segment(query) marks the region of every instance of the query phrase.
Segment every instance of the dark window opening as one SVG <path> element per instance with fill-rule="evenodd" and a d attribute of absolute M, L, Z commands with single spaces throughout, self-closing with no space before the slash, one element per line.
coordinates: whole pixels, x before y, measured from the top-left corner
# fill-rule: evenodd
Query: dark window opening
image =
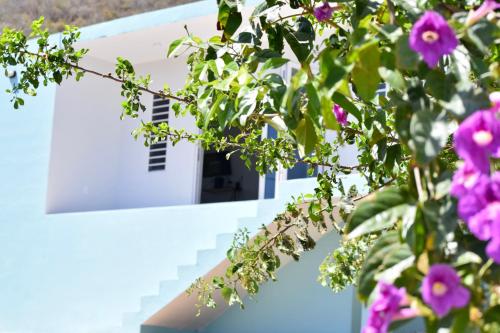
<path fill-rule="evenodd" d="M 238 152 L 231 154 L 229 159 L 226 158 L 229 151 L 220 152 L 212 151 L 205 151 L 203 158 L 203 166 L 200 203 L 208 203 L 233 201 L 254 200 L 258 199 L 259 185 L 259 175 L 253 168 L 249 169 L 245 166 L 245 162 L 239 157 L 241 156 Z M 228 130 L 227 134 L 235 135 L 237 133 L 233 130 Z"/>

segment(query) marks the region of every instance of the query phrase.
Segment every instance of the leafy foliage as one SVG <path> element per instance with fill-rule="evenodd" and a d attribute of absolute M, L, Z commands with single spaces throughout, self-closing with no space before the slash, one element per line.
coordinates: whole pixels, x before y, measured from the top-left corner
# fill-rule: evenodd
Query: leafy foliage
<path fill-rule="evenodd" d="M 175 100 L 173 107 L 178 117 L 190 113 L 203 133 L 194 134 L 162 124 L 142 123 L 133 134 L 150 144 L 167 138 L 175 144 L 181 140 L 199 143 L 205 148 L 238 152 L 243 160 L 262 174 L 298 164 L 307 164 L 312 175 L 319 166 L 316 192 L 297 198 L 254 238 L 246 231 L 239 232 L 227 254 L 230 265 L 225 274 L 206 281 L 199 278 L 191 289 L 203 305 L 215 308 L 214 293 L 220 293 L 229 304 L 244 304 L 240 295 L 242 290 L 251 295 L 257 294 L 262 283 L 275 280 L 284 258 L 299 260 L 302 252 L 313 250 L 319 235 L 333 230 L 341 236 L 340 246 L 320 266 L 320 282 L 337 292 L 356 281 L 360 299 L 368 303 L 374 296 L 381 281 L 403 287 L 415 315 L 425 317 L 428 333 L 449 327 L 453 332 L 466 332 L 472 328 L 494 333 L 500 324 L 496 314 L 500 301 L 500 267 L 485 255 L 486 242 L 476 239 L 458 216 L 456 200 L 449 193 L 456 161 L 452 136 L 462 121 L 479 110 L 489 108 L 488 94 L 498 89 L 499 72 L 498 21 L 493 14 L 470 23 L 467 17 L 478 1 L 384 1 L 346 0 L 337 2 L 331 19 L 318 21 L 313 12 L 320 2 L 267 0 L 256 7 L 247 24 L 243 24 L 240 1 L 220 0 L 219 4 L 218 25 L 221 34 L 205 41 L 189 33 L 171 43 L 168 54 L 172 56 L 187 51 L 188 76 L 183 90 L 172 92 L 168 87 L 158 92 L 149 90 L 149 77 L 137 77 L 131 63 L 124 59 L 118 59 L 115 75 L 103 74 L 78 66 L 86 51 L 71 47 L 79 35 L 74 28 L 68 28 L 63 48 L 49 45 L 47 31 L 41 29 L 42 20 L 34 23 L 32 37 L 38 40 L 39 50 L 28 49 L 26 35 L 6 28 L 0 38 L 0 63 L 3 67 L 24 66 L 19 82 L 12 91 L 14 107 L 22 105 L 21 92 L 34 94 L 39 84 L 57 83 L 71 75 L 95 74 L 122 84 L 123 116 L 135 117 L 144 107 L 141 102 L 142 93 L 151 93 Z M 438 12 L 448 21 L 460 44 L 453 53 L 444 53 L 436 67 L 432 69 L 410 45 L 409 37 L 416 20 L 429 8 Z M 433 264 L 453 265 L 459 280 L 471 295 L 469 303 L 443 317 L 437 316 L 422 295 L 422 283 Z M 345 191 L 341 176 L 353 173 L 365 178 L 370 194 L 361 196 L 355 188 Z M 346 145 L 356 146 L 358 153 L 358 165 L 342 165 L 339 150 Z M 341 121 L 331 112 L 335 103 L 349 113 L 348 123 Z M 298 63 L 297 71 L 289 79 L 279 73 L 291 63 Z M 267 127 L 272 127 L 279 133 L 276 139 L 261 137 Z M 224 137 L 225 128 L 236 128 L 239 134 Z M 491 160 L 491 168 L 498 171 L 498 161 Z M 431 34 L 421 38 L 437 38 Z"/>

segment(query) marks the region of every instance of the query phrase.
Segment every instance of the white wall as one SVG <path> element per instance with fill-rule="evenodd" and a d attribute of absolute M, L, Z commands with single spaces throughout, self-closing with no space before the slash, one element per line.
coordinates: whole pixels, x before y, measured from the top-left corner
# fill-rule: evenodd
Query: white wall
<path fill-rule="evenodd" d="M 145 147 L 142 140 L 135 141 L 131 135 L 132 130 L 140 123 L 138 119 L 119 120 L 122 99 L 119 84 L 88 75 L 81 82 L 67 81 L 57 89 L 47 199 L 47 209 L 48 213 L 174 205 L 195 203 L 194 185 L 196 180 L 197 154 L 197 146 L 183 141 L 174 147 L 169 145 L 167 152 L 167 165 L 165 171 L 148 172 L 149 149 Z M 141 74 L 151 73 L 153 80 L 152 89 L 160 90 L 166 82 L 175 90 L 183 86 L 186 73 L 185 59 L 171 59 L 136 66 L 137 72 Z M 196 131 L 193 120 L 190 116 L 183 118 L 175 118 L 172 113 L 170 119 L 171 125 L 177 128 L 185 128 L 190 131 Z M 95 59 L 90 59 L 85 65 L 105 73 L 113 71 L 113 64 Z M 144 94 L 143 103 L 150 108 L 139 117 L 146 121 L 151 121 L 152 95 Z"/>
<path fill-rule="evenodd" d="M 119 112 L 120 108 L 119 95 L 119 86 L 108 81 L 90 76 L 86 76 L 81 82 L 70 80 L 66 81 L 57 89 L 56 96 L 53 128 L 47 199 L 47 211 L 52 212 L 103 209 L 112 207 L 117 203 L 115 197 L 117 177 L 117 165 L 119 149 Z M 89 59 L 86 65 L 101 71 L 109 70 L 109 64 L 96 59 Z"/>
<path fill-rule="evenodd" d="M 148 172 L 149 149 L 143 146 L 143 140 L 135 141 L 130 134 L 138 124 L 137 120 L 127 119 L 120 124 L 120 145 L 119 163 L 120 180 L 118 184 L 118 208 L 173 205 L 188 204 L 195 203 L 195 187 L 198 159 L 198 146 L 184 141 L 180 142 L 174 147 L 169 143 L 167 147 L 166 167 L 164 171 Z M 161 90 L 166 82 L 174 92 L 183 87 L 187 73 L 186 62 L 185 58 L 177 58 L 138 65 L 135 70 L 142 75 L 151 73 L 153 81 L 151 88 L 155 90 Z M 169 122 L 172 127 L 179 129 L 183 128 L 192 133 L 198 133 L 192 116 L 176 118 L 172 110 L 169 117 Z M 143 100 L 148 109 L 143 116 L 144 121 L 151 121 L 152 96 L 147 94 Z"/>

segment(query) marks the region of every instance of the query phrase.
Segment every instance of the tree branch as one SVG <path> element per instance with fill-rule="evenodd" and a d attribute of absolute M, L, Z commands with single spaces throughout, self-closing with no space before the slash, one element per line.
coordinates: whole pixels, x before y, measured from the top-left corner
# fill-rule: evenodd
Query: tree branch
<path fill-rule="evenodd" d="M 106 79 L 123 84 L 127 81 L 114 76 L 110 73 L 105 74 L 70 62 L 67 61 L 61 64 L 82 72 L 87 73 Z M 189 99 L 179 97 L 171 94 L 168 94 L 163 91 L 154 91 L 146 87 L 140 86 L 137 88 L 141 91 L 154 95 L 159 96 L 165 99 L 172 99 L 189 105 L 192 101 L 188 100 Z M 42 60 L 48 61 L 47 56 L 43 54 L 36 53 L 28 51 L 24 51 L 25 54 L 30 55 Z"/>
<path fill-rule="evenodd" d="M 390 15 L 390 24 L 393 24 L 393 26 L 396 22 L 396 16 L 395 7 L 392 1 L 393 0 L 387 0 L 387 5 Z"/>

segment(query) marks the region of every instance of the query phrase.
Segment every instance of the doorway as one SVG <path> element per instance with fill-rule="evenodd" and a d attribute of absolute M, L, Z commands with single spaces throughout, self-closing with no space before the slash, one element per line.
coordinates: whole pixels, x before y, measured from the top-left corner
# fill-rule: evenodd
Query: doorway
<path fill-rule="evenodd" d="M 239 152 L 234 152 L 227 160 L 227 154 L 231 151 L 225 151 L 217 152 L 213 150 L 203 151 L 203 161 L 200 203 L 208 203 L 238 201 L 249 200 L 257 200 L 259 193 L 259 174 L 252 168 L 248 169 L 243 161 Z M 234 135 L 238 133 L 233 130 L 228 130 L 225 135 Z"/>

